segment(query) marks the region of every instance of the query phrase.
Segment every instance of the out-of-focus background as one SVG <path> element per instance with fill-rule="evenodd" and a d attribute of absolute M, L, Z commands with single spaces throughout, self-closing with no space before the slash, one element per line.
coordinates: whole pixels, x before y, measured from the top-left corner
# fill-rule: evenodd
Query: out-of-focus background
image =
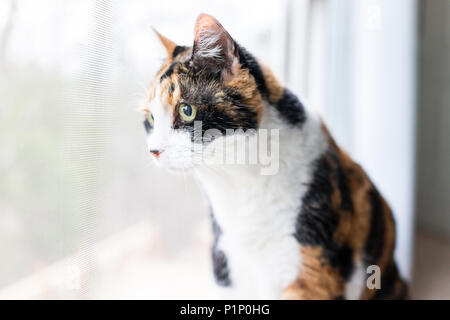
<path fill-rule="evenodd" d="M 130 1 L 76 0 L 55 1 L 3 0 L 0 6 L 0 298 L 216 298 L 209 258 L 211 239 L 207 208 L 201 189 L 190 175 L 173 176 L 154 167 L 146 150 L 142 118 L 136 109 L 164 56 L 164 52 L 151 30 L 151 25 L 179 44 L 191 45 L 195 17 L 202 12 L 210 13 L 220 20 L 233 37 L 273 69 L 307 104 L 321 113 L 339 143 L 364 166 L 394 209 L 398 227 L 397 256 L 402 274 L 411 282 L 411 297 L 416 298 L 450 299 L 450 105 L 450 0 L 336 0 L 172 1 L 134 0 Z"/>

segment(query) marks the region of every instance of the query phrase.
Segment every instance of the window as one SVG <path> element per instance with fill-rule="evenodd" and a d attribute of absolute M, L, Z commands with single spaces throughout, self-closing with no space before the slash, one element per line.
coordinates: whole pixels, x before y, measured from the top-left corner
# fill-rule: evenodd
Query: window
<path fill-rule="evenodd" d="M 412 192 L 413 82 L 401 82 L 414 77 L 413 54 L 407 54 L 414 45 L 414 5 L 402 0 L 391 4 L 382 0 L 340 2 L 329 0 L 260 0 L 196 1 L 194 6 L 190 1 L 177 0 L 167 1 L 48 1 L 12 0 L 0 2 L 0 93 L 2 97 L 0 118 L 0 253 L 9 262 L 0 264 L 0 297 L 35 298 L 215 298 L 209 254 L 211 236 L 207 205 L 198 184 L 189 176 L 172 176 L 153 167 L 147 153 L 141 115 L 135 110 L 164 57 L 164 51 L 151 30 L 151 26 L 179 44 L 191 45 L 195 18 L 201 12 L 207 12 L 217 17 L 235 38 L 264 62 L 309 104 L 321 111 L 338 141 L 368 169 L 399 213 L 401 268 L 408 275 L 411 260 Z M 379 154 L 391 155 L 406 165 L 383 166 Z M 385 53 L 388 46 L 395 46 L 403 55 L 392 57 Z M 396 109 L 389 121 L 383 121 L 382 114 Z M 406 91 L 392 91 L 399 83 L 407 85 Z M 385 67 L 395 71 L 394 75 L 382 72 Z M 370 150 L 363 145 L 368 141 L 375 146 Z M 389 32 L 393 24 L 398 32 Z M 401 12 L 402 19 L 394 18 Z"/>
<path fill-rule="evenodd" d="M 1 3 L 0 10 L 6 22 L 1 25 L 3 49 L 2 64 L 3 71 L 1 91 L 6 108 L 0 108 L 1 144 L 7 148 L 0 155 L 1 180 L 0 185 L 0 250 L 9 262 L 0 266 L 0 296 L 33 298 L 155 298 L 208 297 L 213 286 L 209 255 L 210 225 L 206 203 L 196 182 L 190 176 L 171 176 L 154 168 L 147 153 L 141 115 L 137 111 L 138 104 L 164 57 L 164 51 L 151 30 L 151 26 L 178 43 L 188 45 L 192 42 L 194 23 L 200 9 L 216 16 L 241 43 L 267 63 L 283 78 L 284 68 L 285 18 L 287 5 L 285 1 L 230 1 L 224 2 L 197 1 L 196 7 L 185 1 L 168 2 L 144 1 L 65 1 L 58 4 L 19 0 Z"/>

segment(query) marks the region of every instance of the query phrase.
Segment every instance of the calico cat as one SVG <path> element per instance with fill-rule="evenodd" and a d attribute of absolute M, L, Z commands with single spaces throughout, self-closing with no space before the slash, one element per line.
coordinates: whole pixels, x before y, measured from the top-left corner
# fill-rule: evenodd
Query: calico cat
<path fill-rule="evenodd" d="M 144 108 L 148 147 L 157 164 L 172 171 L 192 171 L 204 187 L 212 209 L 212 222 L 215 239 L 212 250 L 213 268 L 217 283 L 233 292 L 236 298 L 337 299 L 397 299 L 406 297 L 407 287 L 399 275 L 393 256 L 395 241 L 395 226 L 390 208 L 361 167 L 337 146 L 320 117 L 304 106 L 292 92 L 281 84 L 267 66 L 258 61 L 243 47 L 237 44 L 217 20 L 210 15 L 201 14 L 196 21 L 193 47 L 181 46 L 156 33 L 169 54 L 150 87 L 148 101 Z M 225 150 L 236 147 L 227 139 L 241 135 L 253 140 L 262 129 L 278 129 L 278 135 L 268 144 L 278 164 L 275 174 L 261 174 L 261 164 L 230 164 L 206 162 L 222 145 Z M 375 288 L 367 286 L 367 266 L 379 266 L 380 282 Z M 207 135 L 208 130 L 214 130 L 218 135 Z"/>

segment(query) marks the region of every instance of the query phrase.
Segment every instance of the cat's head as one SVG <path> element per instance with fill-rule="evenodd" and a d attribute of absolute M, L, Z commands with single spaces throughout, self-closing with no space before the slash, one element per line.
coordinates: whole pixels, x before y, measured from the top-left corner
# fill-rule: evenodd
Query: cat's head
<path fill-rule="evenodd" d="M 235 42 L 229 34 L 215 18 L 209 15 L 201 14 L 196 21 L 193 47 L 180 46 L 158 33 L 157 34 L 167 52 L 167 58 L 150 87 L 148 101 L 143 109 L 146 118 L 144 123 L 147 134 L 148 149 L 159 165 L 175 171 L 194 167 L 205 153 L 205 147 L 223 139 L 220 135 L 238 129 L 245 131 L 249 129 L 257 129 L 261 121 L 263 110 L 263 99 L 257 78 L 262 77 L 262 70 L 256 67 L 257 63 L 252 56 Z"/>

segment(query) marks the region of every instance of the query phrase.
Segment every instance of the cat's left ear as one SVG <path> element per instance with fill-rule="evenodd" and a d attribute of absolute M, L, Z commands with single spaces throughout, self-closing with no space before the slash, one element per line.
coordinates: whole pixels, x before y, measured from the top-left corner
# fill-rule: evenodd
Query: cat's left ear
<path fill-rule="evenodd" d="M 194 37 L 193 56 L 193 64 L 200 69 L 206 69 L 211 72 L 216 73 L 220 72 L 228 74 L 233 73 L 233 63 L 238 62 L 239 60 L 239 55 L 236 43 L 222 25 L 212 16 L 205 14 L 200 14 L 196 21 Z"/>
<path fill-rule="evenodd" d="M 173 52 L 177 45 L 174 42 L 160 34 L 156 29 L 152 27 L 153 30 L 158 37 L 161 42 L 165 48 L 167 52 L 169 58 L 171 58 L 173 54 Z"/>

